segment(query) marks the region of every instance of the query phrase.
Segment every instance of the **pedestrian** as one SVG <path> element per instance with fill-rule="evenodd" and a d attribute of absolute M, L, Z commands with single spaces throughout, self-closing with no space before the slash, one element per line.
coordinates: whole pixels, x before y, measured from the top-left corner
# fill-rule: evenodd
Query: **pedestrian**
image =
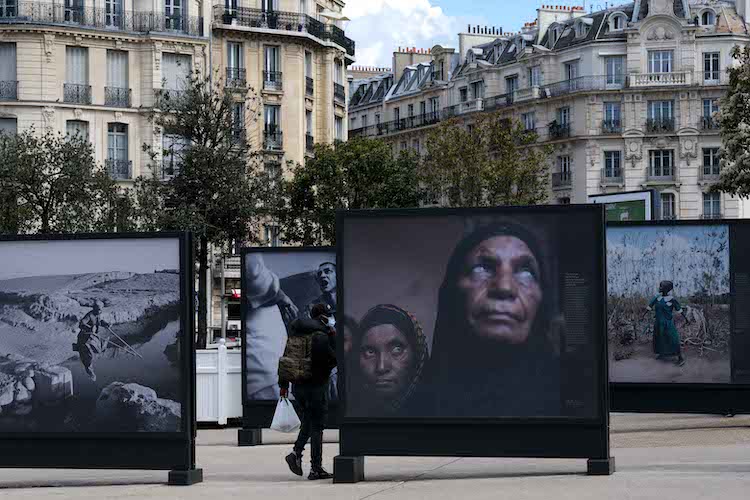
<path fill-rule="evenodd" d="M 311 446 L 311 469 L 308 480 L 328 479 L 333 476 L 322 468 L 322 453 L 323 431 L 328 411 L 328 382 L 332 369 L 337 365 L 335 353 L 335 331 L 330 325 L 330 306 L 322 303 L 313 306 L 311 310 L 311 318 L 299 318 L 291 323 L 287 345 L 283 359 L 291 353 L 290 346 L 295 342 L 299 344 L 299 337 L 304 337 L 309 344 L 310 359 L 308 371 L 298 379 L 290 380 L 285 370 L 279 369 L 280 397 L 287 397 L 291 381 L 292 391 L 300 412 L 301 427 L 292 452 L 284 458 L 293 474 L 302 476 L 302 454 L 309 438 Z"/>

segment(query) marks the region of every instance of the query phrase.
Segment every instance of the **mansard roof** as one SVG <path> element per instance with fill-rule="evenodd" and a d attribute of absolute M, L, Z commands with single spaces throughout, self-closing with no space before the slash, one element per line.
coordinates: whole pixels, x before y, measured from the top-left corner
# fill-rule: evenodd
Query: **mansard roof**
<path fill-rule="evenodd" d="M 360 106 L 365 106 L 375 104 L 382 102 L 386 94 L 393 84 L 393 73 L 387 73 L 385 74 L 352 82 L 353 86 L 349 103 L 350 108 Z"/>

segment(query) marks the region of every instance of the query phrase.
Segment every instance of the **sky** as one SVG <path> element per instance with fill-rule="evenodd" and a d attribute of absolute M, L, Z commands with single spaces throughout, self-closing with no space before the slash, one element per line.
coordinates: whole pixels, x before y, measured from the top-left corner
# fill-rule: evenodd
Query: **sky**
<path fill-rule="evenodd" d="M 580 5 L 583 1 L 561 0 L 347 0 L 344 12 L 351 20 L 345 28 L 348 36 L 356 41 L 356 66 L 391 67 L 392 51 L 400 47 L 432 48 L 436 43 L 458 49 L 458 33 L 467 30 L 467 24 L 500 27 L 507 32 L 518 32 L 525 22 L 535 21 L 537 7 L 541 4 Z"/>

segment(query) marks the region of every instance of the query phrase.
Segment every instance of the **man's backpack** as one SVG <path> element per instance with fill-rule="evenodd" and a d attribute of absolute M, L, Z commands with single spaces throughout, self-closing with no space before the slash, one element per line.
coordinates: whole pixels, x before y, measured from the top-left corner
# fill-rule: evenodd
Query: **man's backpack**
<path fill-rule="evenodd" d="M 279 379 L 293 383 L 299 383 L 308 380 L 312 377 L 312 349 L 313 335 L 303 335 L 301 336 L 289 336 L 286 345 L 283 356 L 279 360 L 278 373 Z"/>

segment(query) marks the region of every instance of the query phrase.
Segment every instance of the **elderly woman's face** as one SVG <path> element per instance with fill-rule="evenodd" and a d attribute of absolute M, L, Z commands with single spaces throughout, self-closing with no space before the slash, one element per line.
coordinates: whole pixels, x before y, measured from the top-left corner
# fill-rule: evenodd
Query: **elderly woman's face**
<path fill-rule="evenodd" d="M 528 338 L 542 299 L 543 294 L 540 284 L 540 266 L 534 254 L 522 240 L 512 236 L 497 236 L 481 242 L 466 256 L 463 269 L 457 284 L 458 288 L 462 293 L 467 321 L 474 334 L 482 338 L 513 344 L 523 344 Z"/>
<path fill-rule="evenodd" d="M 377 396 L 381 398 L 395 398 L 403 391 L 408 383 L 408 378 L 411 367 L 415 359 L 415 354 L 408 341 L 407 337 L 392 324 L 376 325 L 365 332 L 359 354 L 359 365 L 367 384 L 373 388 Z"/>

